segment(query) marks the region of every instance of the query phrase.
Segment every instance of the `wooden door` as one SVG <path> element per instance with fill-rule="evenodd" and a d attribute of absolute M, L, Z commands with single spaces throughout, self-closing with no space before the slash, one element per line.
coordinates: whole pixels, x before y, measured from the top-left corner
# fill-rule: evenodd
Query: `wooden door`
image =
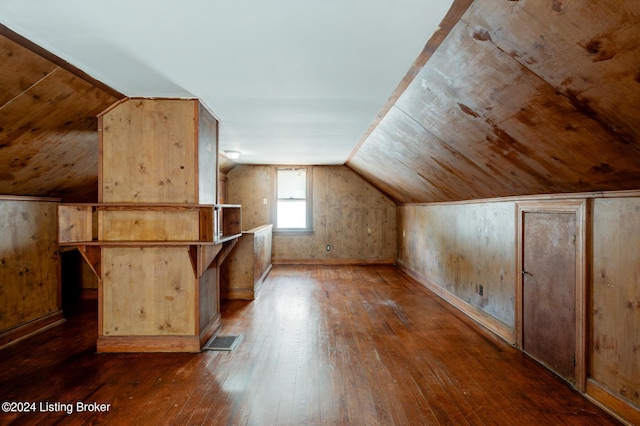
<path fill-rule="evenodd" d="M 575 384 L 576 345 L 576 213 L 536 212 L 525 212 L 523 218 L 522 303 L 522 349 L 570 382 Z"/>

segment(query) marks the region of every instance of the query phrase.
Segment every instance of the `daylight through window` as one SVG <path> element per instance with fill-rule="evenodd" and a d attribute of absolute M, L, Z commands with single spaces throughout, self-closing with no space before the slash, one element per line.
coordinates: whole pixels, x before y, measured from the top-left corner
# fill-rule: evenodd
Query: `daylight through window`
<path fill-rule="evenodd" d="M 276 171 L 276 221 L 275 219 L 276 229 L 285 230 L 308 230 L 311 228 L 310 223 L 310 199 L 307 168 L 278 168 Z"/>

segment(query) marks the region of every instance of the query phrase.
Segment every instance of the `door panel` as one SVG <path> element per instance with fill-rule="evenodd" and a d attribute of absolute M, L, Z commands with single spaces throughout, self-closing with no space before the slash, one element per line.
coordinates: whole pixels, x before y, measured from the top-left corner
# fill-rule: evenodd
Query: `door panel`
<path fill-rule="evenodd" d="M 535 358 L 571 382 L 575 383 L 576 323 L 576 214 L 570 213 L 526 212 L 524 216 L 523 267 L 523 349 Z"/>

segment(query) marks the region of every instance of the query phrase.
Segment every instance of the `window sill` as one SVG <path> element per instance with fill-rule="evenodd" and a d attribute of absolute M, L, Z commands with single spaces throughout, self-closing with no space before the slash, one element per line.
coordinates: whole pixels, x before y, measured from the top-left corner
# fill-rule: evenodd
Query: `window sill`
<path fill-rule="evenodd" d="M 314 231 L 313 230 L 303 229 L 274 229 L 273 231 L 273 235 L 276 236 L 298 236 L 313 235 Z"/>

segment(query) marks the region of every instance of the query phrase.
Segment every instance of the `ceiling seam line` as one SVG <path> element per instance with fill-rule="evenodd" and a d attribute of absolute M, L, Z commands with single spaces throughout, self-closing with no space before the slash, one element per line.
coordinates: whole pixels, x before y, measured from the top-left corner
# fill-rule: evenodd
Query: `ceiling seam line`
<path fill-rule="evenodd" d="M 423 129 L 427 133 L 432 136 L 436 139 L 442 144 L 448 147 L 453 151 L 457 153 L 463 158 L 470 163 L 475 167 L 484 175 L 488 175 L 488 173 L 483 167 L 472 160 L 464 153 L 450 144 L 450 143 L 444 140 L 427 129 L 418 121 L 413 117 L 400 108 L 395 105 L 392 107 L 396 108 L 407 117 L 410 119 Z M 491 123 L 486 122 L 490 125 Z"/>
<path fill-rule="evenodd" d="M 434 134 L 426 128 L 416 119 L 401 108 L 395 104 L 394 104 L 391 109 L 395 108 L 412 121 L 423 129 L 423 130 L 442 142 L 445 143 L 441 138 Z"/>
<path fill-rule="evenodd" d="M 6 102 L 1 106 L 0 107 L 0 111 L 11 104 L 12 103 L 19 98 L 24 95 L 36 86 L 60 69 L 60 67 L 56 65 L 56 66 L 52 71 L 48 73 L 43 77 L 38 80 L 29 86 L 21 92 L 8 101 Z"/>

